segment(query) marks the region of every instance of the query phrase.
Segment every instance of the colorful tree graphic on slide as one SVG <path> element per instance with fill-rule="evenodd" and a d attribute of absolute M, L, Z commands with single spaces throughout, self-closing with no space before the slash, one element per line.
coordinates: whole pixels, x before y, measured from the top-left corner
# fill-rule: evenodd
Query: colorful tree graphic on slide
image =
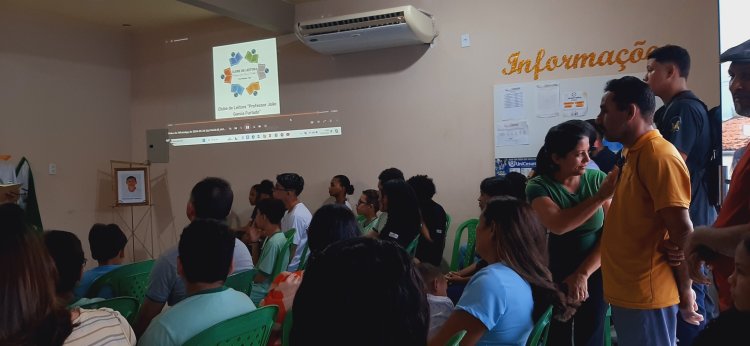
<path fill-rule="evenodd" d="M 259 59 L 259 55 L 255 49 L 246 52 L 244 56 L 239 52 L 232 52 L 229 61 L 230 66 L 224 69 L 224 73 L 219 77 L 225 83 L 230 85 L 230 91 L 237 98 L 246 91 L 248 95 L 257 96 L 261 88 L 260 81 L 266 78 L 269 71 L 265 64 L 258 63 Z"/>

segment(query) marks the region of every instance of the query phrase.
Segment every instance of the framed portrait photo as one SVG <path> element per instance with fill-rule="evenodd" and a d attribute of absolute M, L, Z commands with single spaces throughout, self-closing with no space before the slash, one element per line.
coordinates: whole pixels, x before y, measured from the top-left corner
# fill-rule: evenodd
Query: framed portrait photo
<path fill-rule="evenodd" d="M 149 176 L 147 167 L 140 167 L 138 168 L 114 168 L 113 176 L 116 200 L 115 206 L 125 206 L 150 205 Z"/>

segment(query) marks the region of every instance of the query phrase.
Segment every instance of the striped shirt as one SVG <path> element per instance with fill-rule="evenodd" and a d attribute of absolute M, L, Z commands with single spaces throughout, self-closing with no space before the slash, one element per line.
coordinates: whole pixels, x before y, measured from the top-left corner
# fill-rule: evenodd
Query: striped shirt
<path fill-rule="evenodd" d="M 64 345 L 136 345 L 136 338 L 134 333 L 127 321 L 119 312 L 107 308 L 93 309 L 79 309 L 80 315 L 73 322 L 74 328 L 72 332 L 65 341 Z"/>

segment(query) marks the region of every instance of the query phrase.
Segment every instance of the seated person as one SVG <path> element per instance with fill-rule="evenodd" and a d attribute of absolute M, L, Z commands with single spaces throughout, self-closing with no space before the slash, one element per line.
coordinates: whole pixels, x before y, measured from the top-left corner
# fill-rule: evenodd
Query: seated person
<path fill-rule="evenodd" d="M 307 231 L 312 215 L 307 207 L 299 200 L 299 196 L 302 192 L 304 188 L 304 178 L 296 173 L 283 173 L 278 175 L 274 187 L 273 197 L 282 201 L 287 209 L 287 211 L 282 219 L 281 224 L 282 232 L 286 232 L 293 228 L 296 230 L 293 237 L 293 242 L 291 248 L 293 255 L 287 270 L 295 271 L 303 259 L 302 256 L 307 246 Z"/>
<path fill-rule="evenodd" d="M 430 345 L 442 345 L 460 330 L 468 331 L 461 342 L 466 345 L 525 345 L 535 323 L 550 305 L 554 306 L 553 317 L 559 320 L 569 320 L 575 311 L 553 282 L 552 275 L 547 266 L 546 231 L 527 202 L 510 197 L 502 196 L 489 201 L 480 218 L 477 230 L 477 252 L 489 264 L 472 276 L 453 312 L 444 325 L 430 341 Z"/>
<path fill-rule="evenodd" d="M 248 197 L 248 200 L 251 206 L 254 207 L 250 218 L 247 224 L 242 228 L 235 231 L 235 235 L 249 247 L 250 245 L 249 232 L 254 226 L 254 221 L 257 215 L 257 203 L 268 198 L 272 198 L 273 183 L 269 180 L 265 179 L 258 184 L 253 185 L 250 190 Z"/>
<path fill-rule="evenodd" d="M 424 286 L 430 311 L 430 324 L 428 337 L 432 337 L 442 326 L 454 310 L 454 304 L 447 296 L 447 281 L 438 268 L 428 263 L 419 263 L 417 268 L 424 283 Z"/>
<path fill-rule="evenodd" d="M 403 248 L 394 242 L 361 237 L 336 242 L 330 245 L 312 259 L 305 272 L 304 278 L 294 301 L 294 310 L 290 341 L 292 345 L 357 345 L 361 346 L 390 345 L 418 346 L 426 343 L 429 319 L 429 309 L 421 280 L 413 265 L 412 260 Z M 330 318 L 320 318 L 323 314 L 336 317 L 335 322 Z"/>
<path fill-rule="evenodd" d="M 310 251 L 309 261 L 310 265 L 327 246 L 341 240 L 360 237 L 356 222 L 353 215 L 349 209 L 342 205 L 331 204 L 323 206 L 314 213 L 308 230 L 309 234 L 308 242 Z M 279 329 L 284 320 L 286 313 L 291 310 L 295 296 L 303 277 L 303 271 L 291 272 L 283 272 L 274 279 L 268 294 L 261 302 L 260 306 L 277 305 L 279 309 L 275 331 Z M 280 344 L 277 333 L 273 333 L 269 345 Z"/>
<path fill-rule="evenodd" d="M 135 330 L 137 335 L 141 335 L 153 318 L 163 310 L 165 304 L 172 306 L 187 296 L 185 284 L 177 275 L 177 263 L 178 251 L 177 247 L 172 247 L 164 252 L 155 263 L 149 278 L 149 285 L 143 302 L 140 308 Z M 186 213 L 189 220 L 202 219 L 212 219 L 224 222 L 232 208 L 233 194 L 229 183 L 222 179 L 213 177 L 208 177 L 197 183 L 191 191 L 189 200 L 186 209 Z M 245 271 L 253 268 L 253 262 L 247 247 L 239 240 L 235 240 L 233 264 L 234 271 Z"/>
<path fill-rule="evenodd" d="M 481 211 L 483 211 L 488 201 L 495 197 L 507 195 L 522 200 L 526 200 L 525 190 L 527 179 L 523 174 L 515 172 L 511 172 L 504 176 L 495 176 L 484 179 L 480 184 L 480 195 L 477 200 Z M 457 272 L 449 272 L 446 276 L 449 282 L 448 295 L 455 304 L 460 297 L 466 284 L 471 279 L 472 275 L 486 266 L 487 262 L 481 259 L 475 254 L 477 261 L 465 267 Z M 460 259 L 458 264 L 462 266 L 465 259 Z M 465 252 L 465 246 L 461 249 Z"/>
<path fill-rule="evenodd" d="M 76 297 L 80 298 L 84 297 L 93 283 L 101 276 L 121 266 L 124 259 L 124 249 L 127 243 L 127 238 L 118 225 L 114 224 L 104 224 L 98 223 L 92 226 L 88 236 L 91 253 L 93 258 L 98 261 L 98 266 L 85 272 L 74 292 Z M 97 294 L 97 296 L 105 299 L 112 298 L 113 294 L 110 287 L 104 286 Z"/>
<path fill-rule="evenodd" d="M 378 218 L 379 204 L 380 204 L 378 191 L 373 189 L 369 189 L 362 192 L 357 204 L 356 211 L 361 218 L 358 222 L 359 228 L 363 235 L 370 233 L 378 222 L 379 216 Z"/>
<path fill-rule="evenodd" d="M 406 249 L 411 243 L 423 230 L 419 205 L 416 195 L 410 185 L 405 180 L 391 180 L 384 183 L 381 190 L 381 209 L 389 214 L 384 227 L 379 231 L 378 238 L 382 240 L 394 241 Z M 422 233 L 423 236 L 429 238 L 429 234 Z"/>
<path fill-rule="evenodd" d="M 255 306 L 246 294 L 223 286 L 228 274 L 232 271 L 233 253 L 235 249 L 235 240 L 234 235 L 227 225 L 216 220 L 200 219 L 194 221 L 183 230 L 178 247 L 178 273 L 185 282 L 188 296 L 178 304 L 158 315 L 152 322 L 141 338 L 139 344 L 147 346 L 152 345 L 182 345 L 200 332 L 218 323 L 255 310 Z"/>
<path fill-rule="evenodd" d="M 432 199 L 437 190 L 432 179 L 425 175 L 417 175 L 408 179 L 407 182 L 413 189 L 417 198 L 422 217 L 422 224 L 429 234 L 429 238 L 420 236 L 416 250 L 415 257 L 422 262 L 426 262 L 438 267 L 440 266 L 443 258 L 443 251 L 445 246 L 446 234 L 447 215 L 443 207 Z"/>
<path fill-rule="evenodd" d="M 742 340 L 747 340 L 747 333 L 746 329 L 750 324 L 750 235 L 745 235 L 736 248 L 734 255 L 735 267 L 733 273 L 729 276 L 728 280 L 731 287 L 731 294 L 733 306 L 729 309 L 720 313 L 718 318 L 708 323 L 705 329 L 698 335 L 693 344 L 694 346 L 715 345 L 728 345 L 737 344 Z"/>
<path fill-rule="evenodd" d="M 353 210 L 352 206 L 348 200 L 346 196 L 354 194 L 354 187 L 351 183 L 348 177 L 344 175 L 337 175 L 332 178 L 328 189 L 329 195 L 333 200 L 333 203 L 337 204 L 341 204 L 345 206 L 350 210 Z"/>
<path fill-rule="evenodd" d="M 71 307 L 75 307 L 104 300 L 103 298 L 77 298 L 74 294 L 74 288 L 81 278 L 84 267 L 87 261 L 84 255 L 81 243 L 75 234 L 65 231 L 53 230 L 44 233 L 44 241 L 56 267 L 59 277 L 57 281 L 56 291 L 60 302 L 65 305 Z"/>
<path fill-rule="evenodd" d="M 270 276 L 273 271 L 275 262 L 282 256 L 286 256 L 282 259 L 282 264 L 281 268 L 286 268 L 290 258 L 289 253 L 284 254 L 282 251 L 287 239 L 280 228 L 280 223 L 286 209 L 282 201 L 275 199 L 266 199 L 258 202 L 257 207 L 258 212 L 255 219 L 255 227 L 250 236 L 251 252 L 253 255 L 253 261 L 256 265 L 257 270 L 252 287 L 250 296 L 253 303 L 258 304 L 266 295 L 273 278 Z M 259 239 L 261 236 L 266 238 L 261 249 Z"/>
<path fill-rule="evenodd" d="M 3 300 L 0 321 L 0 345 L 60 345 L 64 344 L 91 345 L 104 340 L 108 341 L 107 345 L 136 345 L 136 339 L 132 329 L 121 313 L 104 308 L 94 310 L 75 308 L 71 310 L 66 309 L 67 297 L 72 297 L 73 284 L 80 278 L 83 259 L 82 250 L 76 255 L 71 256 L 71 263 L 77 265 L 77 270 L 66 270 L 67 277 L 60 277 L 42 238 L 23 223 L 25 213 L 18 205 L 8 203 L 0 206 L 0 258 L 0 263 L 12 264 L 12 268 L 0 269 L 0 296 Z M 61 279 L 65 281 L 68 288 L 61 302 L 55 289 L 66 290 L 56 284 Z M 78 240 L 75 236 L 67 232 L 54 233 L 61 236 L 65 239 Z M 69 254 L 77 252 L 74 248 Z"/>

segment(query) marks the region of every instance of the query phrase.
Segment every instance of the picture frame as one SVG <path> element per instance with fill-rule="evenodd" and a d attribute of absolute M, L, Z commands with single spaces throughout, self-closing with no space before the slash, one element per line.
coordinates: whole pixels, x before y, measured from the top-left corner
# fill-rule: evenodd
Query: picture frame
<path fill-rule="evenodd" d="M 115 195 L 115 206 L 131 206 L 150 205 L 150 188 L 148 167 L 138 167 L 134 168 L 113 168 L 113 184 Z"/>

